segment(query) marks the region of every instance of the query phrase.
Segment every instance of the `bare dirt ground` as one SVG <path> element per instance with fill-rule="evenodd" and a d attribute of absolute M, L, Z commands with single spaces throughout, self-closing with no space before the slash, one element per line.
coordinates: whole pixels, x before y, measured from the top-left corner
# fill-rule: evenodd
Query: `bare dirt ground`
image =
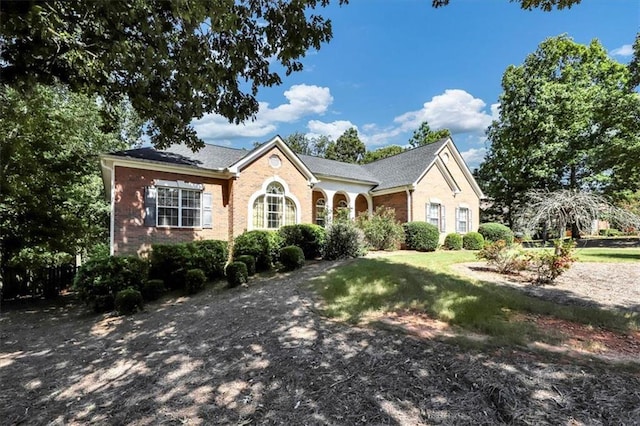
<path fill-rule="evenodd" d="M 381 329 L 355 327 L 325 319 L 317 312 L 318 298 L 307 285 L 310 279 L 337 265 L 328 261 L 306 265 L 302 272 L 267 280 L 253 280 L 250 286 L 217 293 L 209 290 L 189 298 L 170 297 L 148 306 L 146 311 L 129 317 L 95 316 L 69 299 L 31 307 L 6 307 L 0 316 L 0 424 L 154 424 L 408 424 L 640 424 L 640 375 L 637 368 L 624 368 L 595 360 L 533 350 L 500 348 L 483 351 L 467 350 L 455 345 Z"/>

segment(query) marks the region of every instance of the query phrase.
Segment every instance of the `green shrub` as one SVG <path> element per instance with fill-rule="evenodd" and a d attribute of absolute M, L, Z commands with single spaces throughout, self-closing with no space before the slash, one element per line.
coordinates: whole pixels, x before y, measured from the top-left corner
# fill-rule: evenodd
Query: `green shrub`
<path fill-rule="evenodd" d="M 364 233 L 366 242 L 368 243 L 369 247 L 375 250 L 391 250 L 398 249 L 404 241 L 404 233 L 402 225 L 396 219 L 394 208 L 379 206 L 372 215 L 367 214 L 363 214 L 358 217 L 356 224 Z"/>
<path fill-rule="evenodd" d="M 195 268 L 187 271 L 185 275 L 185 287 L 186 291 L 190 294 L 195 294 L 204 289 L 205 284 L 207 278 L 205 272 L 201 269 Z"/>
<path fill-rule="evenodd" d="M 499 240 L 493 243 L 486 244 L 483 249 L 477 253 L 477 258 L 486 260 L 489 265 L 495 266 L 498 272 L 502 274 L 507 274 L 526 269 L 529 265 L 529 257 L 520 244 L 515 244 L 507 245 L 504 240 Z"/>
<path fill-rule="evenodd" d="M 248 276 L 252 276 L 255 275 L 256 271 L 256 265 L 255 258 L 251 255 L 241 255 L 237 257 L 236 261 L 241 262 L 245 264 L 247 268 Z"/>
<path fill-rule="evenodd" d="M 202 269 L 209 280 L 213 280 L 224 277 L 224 266 L 228 259 L 228 243 L 224 241 L 214 240 L 202 240 L 186 244 L 191 247 L 192 258 L 189 265 L 183 265 L 186 269 L 191 269 L 195 268 Z"/>
<path fill-rule="evenodd" d="M 74 288 L 78 293 L 81 299 L 87 303 L 93 305 L 93 309 L 97 312 L 103 312 L 113 308 L 115 296 L 118 292 L 130 287 L 137 290 L 142 288 L 143 283 L 148 279 L 148 263 L 143 259 L 133 256 L 125 256 L 121 257 L 111 256 L 106 258 L 100 257 L 90 260 L 80 267 L 74 281 Z"/>
<path fill-rule="evenodd" d="M 130 287 L 116 292 L 114 305 L 117 312 L 121 315 L 129 315 L 143 309 L 143 298 L 141 292 L 138 290 Z"/>
<path fill-rule="evenodd" d="M 166 286 L 170 289 L 177 289 L 184 288 L 184 279 L 186 271 L 192 268 L 191 260 L 192 255 L 187 244 L 153 244 L 150 256 L 150 266 L 149 277 L 152 279 L 163 279 Z"/>
<path fill-rule="evenodd" d="M 246 264 L 242 262 L 236 261 L 226 265 L 225 272 L 229 286 L 230 287 L 236 287 L 240 285 L 248 282 L 248 276 Z"/>
<path fill-rule="evenodd" d="M 610 229 L 603 229 L 599 230 L 599 234 L 600 236 L 611 237 L 616 237 L 621 236 L 624 234 L 622 232 L 618 230 L 613 228 L 608 228 Z"/>
<path fill-rule="evenodd" d="M 160 279 L 152 279 L 144 282 L 140 291 L 141 291 L 144 301 L 151 301 L 159 299 L 165 290 L 164 281 Z"/>
<path fill-rule="evenodd" d="M 290 271 L 301 268 L 305 262 L 305 258 L 303 250 L 299 247 L 295 246 L 285 246 L 280 251 L 280 262 L 283 266 L 284 270 Z"/>
<path fill-rule="evenodd" d="M 463 238 L 461 234 L 455 233 L 449 233 L 445 238 L 443 245 L 445 249 L 450 250 L 461 250 L 463 246 Z"/>
<path fill-rule="evenodd" d="M 479 250 L 483 248 L 484 244 L 484 238 L 481 233 L 475 232 L 467 232 L 463 237 L 463 248 L 467 250 Z"/>
<path fill-rule="evenodd" d="M 539 284 L 545 284 L 552 283 L 556 278 L 569 269 L 576 259 L 574 256 L 575 242 L 572 240 L 561 241 L 563 240 L 554 240 L 554 250 L 540 250 L 529 254 L 530 261 L 534 268 L 536 273 L 536 282 Z"/>
<path fill-rule="evenodd" d="M 511 229 L 504 225 L 496 222 L 492 222 L 490 223 L 485 223 L 480 225 L 478 231 L 483 237 L 486 242 L 496 242 L 502 239 L 508 246 L 514 242 L 514 234 Z"/>
<path fill-rule="evenodd" d="M 163 279 L 168 287 L 172 289 L 185 288 L 186 271 L 197 268 L 203 270 L 207 278 L 211 280 L 222 277 L 224 273 L 223 269 L 228 257 L 228 245 L 225 241 L 211 240 L 203 240 L 188 243 L 168 244 L 153 244 L 150 259 L 150 278 L 155 279 Z"/>
<path fill-rule="evenodd" d="M 354 222 L 347 221 L 343 222 L 335 222 L 328 227 L 327 232 L 327 237 L 323 257 L 327 260 L 345 259 L 358 257 L 366 254 L 366 246 L 363 232 L 355 226 Z"/>
<path fill-rule="evenodd" d="M 256 270 L 261 271 L 270 270 L 278 259 L 279 250 L 282 246 L 282 239 L 279 233 L 275 231 L 256 230 L 245 232 L 236 238 L 234 244 L 234 259 L 241 255 L 250 255 L 254 256 L 256 263 Z"/>
<path fill-rule="evenodd" d="M 405 244 L 407 249 L 421 251 L 433 251 L 437 249 L 439 241 L 439 236 L 440 232 L 436 226 L 426 222 L 421 222 L 408 222 L 403 225 L 405 236 Z"/>
<path fill-rule="evenodd" d="M 289 246 L 293 245 L 299 247 L 303 250 L 305 258 L 311 260 L 321 256 L 322 254 L 326 238 L 326 229 L 320 226 L 313 224 L 300 224 L 296 225 L 288 225 L 280 228 L 279 233 L 283 241 L 283 245 Z"/>

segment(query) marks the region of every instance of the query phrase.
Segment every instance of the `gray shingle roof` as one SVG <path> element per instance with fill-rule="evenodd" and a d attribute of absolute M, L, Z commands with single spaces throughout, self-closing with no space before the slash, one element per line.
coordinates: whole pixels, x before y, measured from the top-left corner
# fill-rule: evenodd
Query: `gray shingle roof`
<path fill-rule="evenodd" d="M 442 147 L 447 142 L 448 138 L 444 138 L 436 142 L 420 147 L 409 150 L 396 155 L 367 164 L 363 166 L 366 170 L 377 178 L 380 183 L 373 191 L 373 192 L 411 184 L 415 182 L 432 163 L 435 159 L 437 153 Z"/>
<path fill-rule="evenodd" d="M 374 184 L 379 183 L 378 179 L 361 165 L 353 164 L 306 155 L 297 155 L 309 169 L 315 174 L 327 176 L 331 176 L 373 183 Z"/>
<path fill-rule="evenodd" d="M 305 155 L 299 155 L 300 160 L 306 165 L 313 174 L 348 179 L 377 184 L 372 192 L 411 184 L 415 182 L 435 159 L 436 154 L 447 141 L 447 137 L 434 143 L 407 151 L 366 165 L 359 165 Z M 195 152 L 183 145 L 173 145 L 165 150 L 157 150 L 151 147 L 116 152 L 111 155 L 136 159 L 156 161 L 211 170 L 222 170 L 229 167 L 253 151 L 206 144 L 203 148 Z"/>
<path fill-rule="evenodd" d="M 204 169 L 215 170 L 225 169 L 249 153 L 250 151 L 246 150 L 205 144 L 203 148 L 196 152 L 183 145 L 173 145 L 165 150 L 157 150 L 151 147 L 115 152 L 113 155 L 131 158 L 164 162 L 179 165 L 184 165 L 196 167 Z"/>

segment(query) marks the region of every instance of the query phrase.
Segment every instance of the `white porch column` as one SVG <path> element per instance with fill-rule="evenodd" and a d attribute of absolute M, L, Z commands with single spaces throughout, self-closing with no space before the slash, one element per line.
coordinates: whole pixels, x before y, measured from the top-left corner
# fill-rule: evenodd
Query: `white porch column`
<path fill-rule="evenodd" d="M 325 189 L 323 188 L 326 197 L 325 201 L 326 215 L 325 220 L 325 224 L 328 225 L 332 223 L 333 217 L 333 198 L 337 191 Z"/>
<path fill-rule="evenodd" d="M 348 192 L 346 193 L 349 199 L 348 201 L 349 207 L 349 216 L 351 220 L 355 220 L 356 214 L 356 205 L 355 207 L 356 199 L 359 193 Z"/>

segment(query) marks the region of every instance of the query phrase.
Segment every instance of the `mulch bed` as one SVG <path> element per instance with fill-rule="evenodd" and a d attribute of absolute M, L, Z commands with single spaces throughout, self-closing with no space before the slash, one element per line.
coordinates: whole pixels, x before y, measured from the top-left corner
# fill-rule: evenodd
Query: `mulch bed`
<path fill-rule="evenodd" d="M 318 298 L 308 285 L 309 280 L 339 263 L 320 262 L 307 265 L 303 271 L 268 280 L 255 279 L 250 286 L 217 293 L 209 291 L 190 297 L 170 297 L 148 306 L 146 311 L 129 317 L 95 316 L 72 301 L 36 308 L 6 309 L 0 315 L 0 418 L 3 424 L 246 424 L 492 424 L 635 424 L 640 418 L 640 375 L 637 369 L 623 368 L 596 361 L 521 349 L 499 348 L 485 352 L 469 350 L 427 338 L 414 337 L 388 330 L 354 327 L 318 315 Z"/>

